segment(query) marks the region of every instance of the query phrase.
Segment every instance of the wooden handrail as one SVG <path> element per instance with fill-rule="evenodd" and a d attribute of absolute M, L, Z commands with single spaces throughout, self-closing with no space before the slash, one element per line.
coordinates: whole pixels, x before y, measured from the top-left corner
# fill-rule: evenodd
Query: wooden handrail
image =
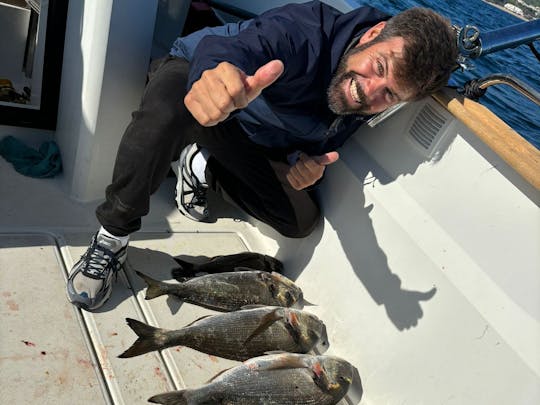
<path fill-rule="evenodd" d="M 487 108 L 476 102 L 459 95 L 455 90 L 445 89 L 433 95 L 432 97 L 464 124 L 521 176 L 538 190 L 540 190 L 540 151 L 523 138 L 514 130 Z"/>

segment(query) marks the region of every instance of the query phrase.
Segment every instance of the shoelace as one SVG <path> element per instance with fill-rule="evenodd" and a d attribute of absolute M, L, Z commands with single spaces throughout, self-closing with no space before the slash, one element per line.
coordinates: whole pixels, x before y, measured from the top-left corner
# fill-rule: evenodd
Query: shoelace
<path fill-rule="evenodd" d="M 113 252 L 106 248 L 97 244 L 95 240 L 84 258 L 85 264 L 82 273 L 88 276 L 97 279 L 106 279 L 108 276 L 111 270 L 115 272 L 119 269 L 119 262 L 116 256 Z"/>
<path fill-rule="evenodd" d="M 188 185 L 191 190 L 183 191 L 184 196 L 191 194 L 193 194 L 192 198 L 188 203 L 183 198 L 183 203 L 184 207 L 188 208 L 192 208 L 197 205 L 200 206 L 206 206 L 206 189 L 194 175 L 190 173 L 186 170 L 186 172 L 182 174 L 183 176 L 184 183 Z"/>
<path fill-rule="evenodd" d="M 196 186 L 194 190 L 194 196 L 191 202 L 191 206 L 192 205 L 204 206 L 206 203 L 206 190 L 200 186 Z"/>

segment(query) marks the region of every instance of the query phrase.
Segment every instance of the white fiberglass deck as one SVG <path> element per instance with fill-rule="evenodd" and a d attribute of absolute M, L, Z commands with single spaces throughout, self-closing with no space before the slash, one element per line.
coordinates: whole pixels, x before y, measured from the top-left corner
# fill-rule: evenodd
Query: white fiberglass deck
<path fill-rule="evenodd" d="M 92 314 L 76 309 L 67 300 L 65 290 L 67 271 L 86 249 L 97 226 L 93 217 L 93 204 L 79 204 L 64 197 L 57 179 L 37 180 L 20 176 L 3 159 L 0 163 L 0 179 L 6 198 L 1 199 L 2 223 L 0 227 L 0 285 L 2 330 L 0 334 L 0 396 L 5 403 L 24 403 L 37 400 L 41 403 L 58 404 L 78 403 L 85 404 L 105 403 L 124 404 L 145 403 L 147 398 L 157 393 L 202 383 L 235 363 L 186 348 L 169 349 L 160 354 L 156 352 L 130 359 L 120 359 L 116 357 L 132 344 L 136 337 L 124 321 L 127 316 L 165 327 L 178 329 L 210 311 L 166 297 L 159 297 L 150 301 L 144 301 L 144 283 L 134 274 L 134 268 L 162 280 L 171 279 L 170 271 L 177 263 L 171 258 L 176 255 L 194 257 L 233 253 L 249 250 L 237 229 L 246 226 L 232 219 L 222 219 L 226 226 L 213 225 L 214 232 L 194 230 L 189 221 L 178 234 L 173 232 L 164 217 L 173 222 L 178 215 L 170 201 L 155 201 L 157 215 L 148 218 L 148 228 L 155 232 L 140 232 L 132 238 L 125 270 L 120 273 L 113 295 L 103 308 Z M 164 187 L 164 193 L 169 195 L 173 182 L 171 178 Z M 29 192 L 39 195 L 39 199 L 27 199 Z"/>
<path fill-rule="evenodd" d="M 130 359 L 117 358 L 136 338 L 123 319 L 130 316 L 165 328 L 179 328 L 209 311 L 165 297 L 144 301 L 144 285 L 133 272 L 134 268 L 160 279 L 169 279 L 174 255 L 211 256 L 248 250 L 273 255 L 284 262 L 286 274 L 301 287 L 307 300 L 317 305 L 305 308 L 320 317 L 327 326 L 331 353 L 345 358 L 357 367 L 365 390 L 360 405 L 399 404 L 513 404 L 526 405 L 540 403 L 540 229 L 539 192 L 527 186 L 458 122 L 447 122 L 448 133 L 436 137 L 444 153 L 438 163 L 432 163 L 403 133 L 414 117 L 410 112 L 423 107 L 421 102 L 399 112 L 390 121 L 351 140 L 337 163 L 329 167 L 322 189 L 325 220 L 309 239 L 297 240 L 282 238 L 262 224 L 234 220 L 237 211 L 224 207 L 225 217 L 214 224 L 196 224 L 178 215 L 173 204 L 173 180 L 169 178 L 153 199 L 153 210 L 131 242 L 126 269 L 121 275 L 111 300 L 97 313 L 89 314 L 70 307 L 64 295 L 65 272 L 81 255 L 98 225 L 93 215 L 94 204 L 78 204 L 63 195 L 60 179 L 36 180 L 17 175 L 6 162 L 0 160 L 0 181 L 3 197 L 0 201 L 0 290 L 2 326 L 0 345 L 0 397 L 8 403 L 25 402 L 37 396 L 42 403 L 144 403 L 148 397 L 164 390 L 200 384 L 233 363 L 184 348 L 175 348 Z M 440 110 L 431 99 L 431 108 Z"/>

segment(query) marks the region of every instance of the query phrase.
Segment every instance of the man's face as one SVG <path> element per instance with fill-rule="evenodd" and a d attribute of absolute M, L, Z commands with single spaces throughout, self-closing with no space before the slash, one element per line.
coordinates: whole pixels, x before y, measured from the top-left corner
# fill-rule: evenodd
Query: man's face
<path fill-rule="evenodd" d="M 394 62 L 401 57 L 404 45 L 404 39 L 400 37 L 395 37 L 372 45 L 368 42 L 358 45 L 342 57 L 337 70 L 331 81 L 327 92 L 329 107 L 337 115 L 354 114 L 361 114 L 368 115 L 382 111 L 399 102 L 404 101 L 411 97 L 412 92 L 398 86 L 394 78 Z"/>

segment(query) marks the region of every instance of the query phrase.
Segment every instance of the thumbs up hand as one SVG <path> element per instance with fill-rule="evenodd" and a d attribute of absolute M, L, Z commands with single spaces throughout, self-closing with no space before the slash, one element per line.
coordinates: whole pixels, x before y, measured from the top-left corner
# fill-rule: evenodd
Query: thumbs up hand
<path fill-rule="evenodd" d="M 337 161 L 339 158 L 338 152 L 332 151 L 319 156 L 309 156 L 303 153 L 300 153 L 298 161 L 293 165 L 291 166 L 286 174 L 286 177 L 291 186 L 296 190 L 301 190 L 314 184 L 322 177 L 325 167 Z"/>
<path fill-rule="evenodd" d="M 184 98 L 184 102 L 187 108 L 200 124 L 207 127 L 215 125 L 227 118 L 231 112 L 245 107 L 262 92 L 262 90 L 271 85 L 283 73 L 284 65 L 280 60 L 272 60 L 258 69 L 252 76 L 247 76 L 242 70 L 227 62 L 222 62 L 214 68 L 204 71 L 199 80 L 194 83 L 191 89 Z"/>

